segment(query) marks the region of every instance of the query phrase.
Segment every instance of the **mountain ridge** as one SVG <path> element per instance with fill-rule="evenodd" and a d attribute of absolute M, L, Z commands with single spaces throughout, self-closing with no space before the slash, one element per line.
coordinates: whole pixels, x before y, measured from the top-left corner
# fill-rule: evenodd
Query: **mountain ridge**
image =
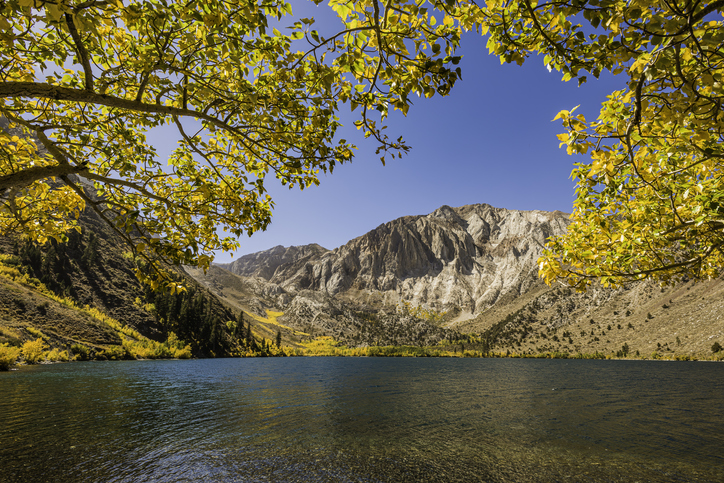
<path fill-rule="evenodd" d="M 567 225 L 567 213 L 556 212 L 508 210 L 485 204 L 477 204 L 454 208 L 444 205 L 430 214 L 401 217 L 383 224 L 333 250 L 316 250 L 292 247 L 308 256 L 289 257 L 289 261 L 276 264 L 272 275 L 266 267 L 272 264 L 268 259 L 279 260 L 283 247 L 244 256 L 244 264 L 218 265 L 239 275 L 258 274 L 291 294 L 303 290 L 314 290 L 336 295 L 353 289 L 380 293 L 389 305 L 404 301 L 442 311 L 455 307 L 474 313 L 479 312 L 510 292 L 523 293 L 537 281 L 537 257 L 548 236 L 561 234 Z M 263 268 L 253 271 L 248 263 L 253 260 Z"/>

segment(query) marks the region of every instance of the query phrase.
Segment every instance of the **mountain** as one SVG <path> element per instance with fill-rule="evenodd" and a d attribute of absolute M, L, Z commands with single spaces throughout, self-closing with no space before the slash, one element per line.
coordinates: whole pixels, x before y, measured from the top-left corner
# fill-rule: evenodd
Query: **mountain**
<path fill-rule="evenodd" d="M 239 306 L 245 310 L 276 310 L 285 314 L 278 319 L 291 327 L 316 335 L 330 335 L 351 345 L 386 343 L 427 344 L 435 341 L 460 339 L 462 333 L 470 334 L 470 348 L 531 354 L 553 352 L 677 357 L 681 358 L 711 356 L 712 344 L 724 341 L 724 280 L 661 287 L 652 281 L 634 283 L 617 289 L 595 286 L 580 294 L 562 286 L 547 287 L 538 279 L 536 262 L 547 238 L 566 232 L 569 216 L 560 212 L 506 210 L 482 204 L 454 208 L 443 206 L 428 215 L 409 216 L 390 221 L 334 250 L 326 250 L 316 245 L 286 248 L 280 247 L 246 256 L 224 267 L 235 273 L 236 277 L 219 267 L 205 275 L 202 282 L 214 293 L 228 301 L 239 300 L 228 288 L 229 279 L 253 288 Z M 425 327 L 412 330 L 419 321 Z"/>
<path fill-rule="evenodd" d="M 279 333 L 285 346 L 294 348 L 319 336 L 329 336 L 351 347 L 415 345 L 527 354 L 556 353 L 689 358 L 711 357 L 712 345 L 724 343 L 724 281 L 686 282 L 671 288 L 644 281 L 616 289 L 595 286 L 583 294 L 561 286 L 548 287 L 538 280 L 536 261 L 547 238 L 564 232 L 569 221 L 566 213 L 507 210 L 483 204 L 452 208 L 446 205 L 427 215 L 402 217 L 384 224 L 332 251 L 317 245 L 278 247 L 243 257 L 228 265 L 212 265 L 207 272 L 189 267 L 175 269 L 178 277 L 186 280 L 187 291 L 176 295 L 153 291 L 139 284 L 134 274 L 135 264 L 124 243 L 89 210 L 82 215 L 80 233 L 71 232 L 63 245 L 52 240 L 41 246 L 10 236 L 0 237 L 0 344 L 20 345 L 41 336 L 51 347 L 64 349 L 72 345 L 83 345 L 99 358 L 121 354 L 119 347 L 139 357 L 165 356 L 174 337 L 179 350 L 187 343 L 195 356 L 231 355 L 250 350 L 257 352 L 270 348 L 262 339 L 273 340 Z M 252 342 L 245 333 L 244 326 L 253 326 Z"/>
<path fill-rule="evenodd" d="M 322 291 L 330 295 L 348 294 L 353 299 L 374 301 L 378 305 L 394 305 L 401 302 L 408 302 L 415 306 L 424 306 L 439 312 L 453 310 L 476 314 L 505 299 L 520 296 L 538 283 L 536 262 L 546 238 L 564 233 L 568 222 L 568 215 L 558 212 L 508 210 L 481 204 L 452 208 L 445 205 L 428 215 L 403 217 L 384 224 L 336 249 L 329 251 L 315 245 L 286 249 L 280 247 L 246 256 L 225 267 L 242 277 L 253 274 L 278 285 L 291 295 L 302 290 Z"/>

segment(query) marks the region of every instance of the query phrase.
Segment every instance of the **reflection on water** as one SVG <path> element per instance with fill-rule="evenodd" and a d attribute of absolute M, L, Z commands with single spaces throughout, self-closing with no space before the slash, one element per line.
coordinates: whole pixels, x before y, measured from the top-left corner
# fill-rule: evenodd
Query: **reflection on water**
<path fill-rule="evenodd" d="M 0 375 L 0 482 L 46 481 L 157 482 L 211 481 L 216 482 L 349 482 L 488 481 L 493 482 L 608 481 L 724 481 L 724 364 L 623 361 L 444 359 L 289 358 L 83 363 L 28 367 Z"/>

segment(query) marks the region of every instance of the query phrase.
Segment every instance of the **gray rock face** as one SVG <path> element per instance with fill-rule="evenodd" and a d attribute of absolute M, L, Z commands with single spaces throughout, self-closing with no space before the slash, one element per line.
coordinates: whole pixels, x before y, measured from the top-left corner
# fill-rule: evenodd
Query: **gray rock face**
<path fill-rule="evenodd" d="M 459 309 L 472 314 L 485 310 L 504 297 L 521 295 L 537 282 L 537 260 L 547 238 L 564 233 L 569 222 L 567 213 L 554 212 L 506 210 L 483 204 L 452 208 L 445 205 L 428 215 L 403 217 L 382 225 L 334 250 L 328 252 L 317 245 L 285 249 L 280 247 L 241 258 L 229 266 L 229 270 L 240 275 L 251 274 L 261 276 L 280 286 L 291 295 L 307 289 L 334 295 L 346 293 L 364 294 L 377 293 L 385 304 L 393 305 L 402 301 L 440 311 Z"/>
<path fill-rule="evenodd" d="M 291 264 L 300 261 L 304 261 L 327 252 L 328 250 L 317 244 L 311 244 L 311 245 L 284 247 L 280 245 L 267 250 L 246 255 L 236 260 L 229 264 L 218 264 L 218 266 L 238 275 L 249 277 L 260 277 L 268 281 L 274 276 L 275 272 L 280 265 Z"/>

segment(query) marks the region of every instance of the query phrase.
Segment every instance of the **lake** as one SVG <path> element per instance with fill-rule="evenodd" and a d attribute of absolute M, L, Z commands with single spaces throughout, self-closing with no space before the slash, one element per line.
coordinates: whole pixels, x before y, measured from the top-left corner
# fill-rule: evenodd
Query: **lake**
<path fill-rule="evenodd" d="M 388 358 L 260 358 L 169 361 L 90 362 L 22 367 L 0 375 L 0 482 L 111 482 L 579 482 L 724 482 L 724 364 L 642 361 Z"/>

